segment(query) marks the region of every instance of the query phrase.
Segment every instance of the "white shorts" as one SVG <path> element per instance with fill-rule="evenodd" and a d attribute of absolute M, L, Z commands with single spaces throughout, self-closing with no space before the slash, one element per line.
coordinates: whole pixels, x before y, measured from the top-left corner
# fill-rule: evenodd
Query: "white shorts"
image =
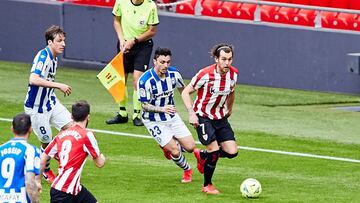
<path fill-rule="evenodd" d="M 151 121 L 143 119 L 143 122 L 145 126 L 148 130 L 150 134 L 157 142 L 161 147 L 163 147 L 170 142 L 170 141 L 173 137 L 177 138 L 181 138 L 189 136 L 191 136 L 191 133 L 178 114 L 175 114 L 175 118 L 174 116 L 171 120 L 165 121 Z"/>
<path fill-rule="evenodd" d="M 39 113 L 37 112 L 37 108 L 32 109 L 30 108 L 25 107 L 25 113 L 29 115 L 30 115 L 31 119 L 32 127 L 34 132 L 42 143 L 49 143 L 52 139 L 52 133 L 51 126 L 55 127 L 56 129 L 60 131 L 62 127 L 71 122 L 72 122 L 72 120 L 70 112 L 57 100 L 57 101 L 54 107 L 49 112 Z"/>

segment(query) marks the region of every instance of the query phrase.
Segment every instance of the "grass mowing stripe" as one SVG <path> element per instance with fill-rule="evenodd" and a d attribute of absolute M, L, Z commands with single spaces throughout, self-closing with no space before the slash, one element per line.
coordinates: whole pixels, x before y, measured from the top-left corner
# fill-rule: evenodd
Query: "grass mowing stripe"
<path fill-rule="evenodd" d="M 341 161 L 345 162 L 360 163 L 360 160 L 346 158 L 338 157 L 327 156 L 310 154 L 305 153 L 291 152 L 276 150 L 266 149 L 241 146 L 236 147 L 239 149 L 251 151 L 256 151 L 270 153 L 282 154 L 284 155 L 297 156 L 313 158 L 323 159 Z M 118 135 L 123 136 L 141 138 L 152 139 L 152 137 L 148 135 L 144 135 L 128 133 L 112 131 L 96 129 L 87 129 L 94 132 L 106 134 Z M 10 119 L 4 118 L 0 118 L 0 121 L 4 121 L 11 122 L 13 121 Z M 196 141 L 196 144 L 202 144 L 198 141 Z"/>

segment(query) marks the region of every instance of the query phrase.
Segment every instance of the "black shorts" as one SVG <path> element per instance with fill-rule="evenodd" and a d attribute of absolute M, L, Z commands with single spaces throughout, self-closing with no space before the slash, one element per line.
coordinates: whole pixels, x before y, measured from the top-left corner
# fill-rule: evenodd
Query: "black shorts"
<path fill-rule="evenodd" d="M 203 145 L 207 145 L 216 140 L 219 143 L 230 140 L 234 140 L 235 142 L 235 138 L 234 133 L 226 117 L 218 120 L 212 120 L 206 117 L 204 117 L 198 116 L 199 121 L 199 125 L 196 129 L 198 136 L 199 140 Z"/>
<path fill-rule="evenodd" d="M 149 40 L 142 42 L 137 43 L 130 49 L 128 53 L 124 54 L 124 68 L 125 73 L 133 73 L 134 69 L 138 71 L 144 72 L 148 69 L 149 65 L 150 58 L 152 53 L 153 46 L 153 42 L 151 38 Z M 118 53 L 119 51 L 119 43 L 118 41 L 117 48 Z"/>
<path fill-rule="evenodd" d="M 54 203 L 96 203 L 97 201 L 95 197 L 83 186 L 82 187 L 81 192 L 76 195 L 74 195 L 57 190 L 58 189 L 51 188 L 50 193 L 51 201 L 49 202 Z"/>

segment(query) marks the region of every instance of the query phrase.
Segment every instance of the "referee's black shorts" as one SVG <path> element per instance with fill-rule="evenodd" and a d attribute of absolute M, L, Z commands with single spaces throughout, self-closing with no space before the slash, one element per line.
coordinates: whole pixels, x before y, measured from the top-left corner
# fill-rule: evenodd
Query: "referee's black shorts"
<path fill-rule="evenodd" d="M 83 186 L 80 192 L 76 196 L 71 194 L 60 191 L 51 187 L 50 193 L 51 201 L 49 202 L 54 203 L 96 203 L 97 201 L 95 197 Z"/>
<path fill-rule="evenodd" d="M 196 129 L 198 136 L 199 140 L 203 145 L 207 145 L 216 140 L 219 143 L 230 140 L 234 140 L 235 142 L 235 138 L 234 133 L 227 119 L 227 117 L 217 120 L 212 120 L 206 117 L 202 117 L 198 115 L 199 122 L 199 126 Z"/>
<path fill-rule="evenodd" d="M 133 73 L 134 69 L 141 72 L 145 72 L 148 69 L 151 55 L 152 54 L 153 46 L 153 41 L 154 40 L 150 39 L 148 40 L 143 42 L 139 42 L 134 45 L 129 51 L 128 53 L 124 54 L 124 68 L 125 73 Z M 120 51 L 119 46 L 119 41 L 117 45 L 117 49 L 118 53 Z"/>

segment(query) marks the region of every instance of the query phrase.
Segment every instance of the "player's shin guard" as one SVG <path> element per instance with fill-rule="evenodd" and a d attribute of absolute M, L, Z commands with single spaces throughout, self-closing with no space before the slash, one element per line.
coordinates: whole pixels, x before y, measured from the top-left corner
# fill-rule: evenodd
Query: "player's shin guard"
<path fill-rule="evenodd" d="M 134 90 L 133 95 L 133 104 L 134 110 L 133 119 L 138 118 L 140 118 L 141 107 L 141 103 L 138 99 L 137 92 L 138 91 Z"/>
<path fill-rule="evenodd" d="M 237 156 L 238 154 L 238 152 L 237 152 L 234 154 L 230 154 L 224 151 L 220 148 L 219 153 L 220 153 L 220 157 L 226 157 L 230 159 L 231 159 Z"/>
<path fill-rule="evenodd" d="M 204 186 L 208 186 L 206 185 L 212 184 L 212 177 L 215 170 L 217 161 L 220 155 L 220 153 L 218 149 L 217 151 L 209 152 L 206 153 L 206 158 L 204 166 Z"/>
<path fill-rule="evenodd" d="M 191 168 L 186 159 L 184 155 L 180 152 L 180 156 L 176 158 L 172 156 L 171 157 L 174 162 L 181 168 L 184 170 L 189 170 Z"/>

